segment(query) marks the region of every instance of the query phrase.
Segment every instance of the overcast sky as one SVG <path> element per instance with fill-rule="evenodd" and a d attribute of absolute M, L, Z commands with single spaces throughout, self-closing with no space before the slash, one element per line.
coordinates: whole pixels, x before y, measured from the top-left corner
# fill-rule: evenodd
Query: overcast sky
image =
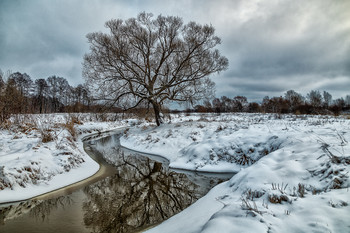
<path fill-rule="evenodd" d="M 288 90 L 292 89 L 305 95 L 309 90 L 328 90 L 335 99 L 350 94 L 350 0 L 252 0 L 177 0 L 173 1 L 163 0 L 79 0 L 0 0 L 0 69 L 16 71 L 29 74 L 33 79 L 44 78 L 54 75 L 65 77 L 73 86 L 84 82 L 81 74 L 83 55 L 89 52 L 86 34 L 97 31 L 105 31 L 104 24 L 107 20 L 114 18 L 128 19 L 135 16 L 142 11 L 151 12 L 156 16 L 160 14 L 179 16 L 183 18 L 184 22 L 193 21 L 203 24 L 212 24 L 216 29 L 216 34 L 223 40 L 219 48 L 222 54 L 229 59 L 229 69 L 212 78 L 217 84 L 217 96 L 225 95 L 229 97 L 244 95 L 251 101 L 261 100 L 265 96 L 281 96 Z"/>

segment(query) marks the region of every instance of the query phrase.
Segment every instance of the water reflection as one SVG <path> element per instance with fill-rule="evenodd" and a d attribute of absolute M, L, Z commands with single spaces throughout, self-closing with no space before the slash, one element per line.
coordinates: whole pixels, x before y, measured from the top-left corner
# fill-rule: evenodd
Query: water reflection
<path fill-rule="evenodd" d="M 142 156 L 131 154 L 126 152 L 119 147 L 105 146 L 116 143 L 113 138 L 103 140 L 96 149 L 102 150 L 104 157 L 116 167 L 116 174 L 85 188 L 84 191 L 88 197 L 83 206 L 84 212 L 84 221 L 86 225 L 92 228 L 94 232 L 130 232 L 140 227 L 144 227 L 166 219 L 186 208 L 197 199 L 200 195 L 196 190 L 198 186 L 190 181 L 185 174 L 177 173 L 171 171 L 161 163 Z"/>
<path fill-rule="evenodd" d="M 22 202 L 18 202 L 14 204 L 0 207 L 0 225 L 4 225 L 6 221 L 16 218 L 28 213 L 30 217 L 39 221 L 46 221 L 51 212 L 60 208 L 71 205 L 73 203 L 73 199 L 69 196 L 61 196 L 61 197 L 45 200 L 30 200 Z"/>
<path fill-rule="evenodd" d="M 186 174 L 176 171 L 169 170 L 167 160 L 155 156 L 154 160 L 136 153 L 120 148 L 118 135 L 113 135 L 108 137 L 89 142 L 87 146 L 100 158 L 99 162 L 108 169 L 108 177 L 102 178 L 96 182 L 74 191 L 73 193 L 47 199 L 32 200 L 0 207 L 0 232 L 21 232 L 24 226 L 27 232 L 133 232 L 158 223 L 174 215 L 190 205 L 207 192 L 211 188 L 226 178 L 200 175 L 190 172 Z"/>

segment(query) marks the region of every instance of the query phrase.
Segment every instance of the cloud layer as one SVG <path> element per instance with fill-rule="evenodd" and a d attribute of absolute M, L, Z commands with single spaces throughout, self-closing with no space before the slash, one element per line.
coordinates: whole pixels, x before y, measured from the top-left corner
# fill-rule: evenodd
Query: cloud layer
<path fill-rule="evenodd" d="M 0 69 L 25 72 L 34 78 L 45 78 L 53 74 L 65 77 L 73 84 L 82 83 L 81 66 L 83 54 L 88 52 L 86 33 L 105 30 L 104 23 L 111 18 L 120 18 L 125 19 L 136 16 L 139 12 L 143 11 L 166 15 L 176 15 L 182 17 L 185 22 L 194 21 L 204 24 L 212 24 L 216 29 L 217 35 L 223 39 L 219 49 L 230 61 L 229 70 L 213 77 L 217 85 L 217 96 L 226 95 L 230 97 L 241 95 L 247 96 L 250 100 L 261 100 L 264 95 L 275 96 L 283 95 L 286 90 L 293 89 L 304 94 L 312 89 L 327 90 L 335 97 L 341 97 L 350 94 L 350 26 L 350 1 L 318 0 L 261 1 L 256 0 L 250 1 L 243 0 L 191 1 L 186 0 L 170 1 L 159 0 L 143 1 L 128 1 L 96 0 L 80 1 L 76 0 L 57 1 L 35 0 L 31 1 L 19 0 L 2 0 L 0 4 Z"/>

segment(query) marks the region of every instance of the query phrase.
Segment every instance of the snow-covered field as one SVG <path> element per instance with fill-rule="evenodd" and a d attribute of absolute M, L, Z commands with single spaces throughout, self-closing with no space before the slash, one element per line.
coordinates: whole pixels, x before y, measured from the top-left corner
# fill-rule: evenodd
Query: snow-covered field
<path fill-rule="evenodd" d="M 98 165 L 84 153 L 81 140 L 85 135 L 130 125 L 135 126 L 126 131 L 121 140 L 121 144 L 135 150 L 161 155 L 170 161 L 170 167 L 202 171 L 221 172 L 238 172 L 230 180 L 215 187 L 205 196 L 188 208 L 148 232 L 350 232 L 350 195 L 349 190 L 350 142 L 350 120 L 345 117 L 279 115 L 267 114 L 215 114 L 171 115 L 171 121 L 159 127 L 146 121 L 128 120 L 120 120 L 105 122 L 98 122 L 89 115 L 81 116 L 78 122 L 70 115 L 55 115 L 25 116 L 19 127 L 0 131 L 0 202 L 17 200 L 26 198 L 61 187 L 92 175 L 98 170 Z M 52 135 L 52 140 L 43 143 L 46 133 Z"/>
<path fill-rule="evenodd" d="M 82 140 L 84 136 L 118 128 L 129 125 L 127 121 L 110 121 L 98 122 L 94 115 L 86 114 L 49 114 L 47 115 L 26 115 L 18 116 L 9 123 L 7 129 L 0 130 L 0 203 L 17 201 L 27 199 L 71 184 L 82 180 L 89 177 L 94 174 L 99 170 L 99 165 L 84 152 Z"/>
<path fill-rule="evenodd" d="M 159 154 L 169 159 L 171 168 L 179 168 L 221 172 L 234 171 L 239 172 L 228 181 L 213 188 L 207 195 L 179 214 L 171 218 L 148 232 L 350 232 L 350 194 L 349 189 L 350 143 L 350 120 L 343 117 L 275 115 L 249 114 L 223 114 L 218 116 L 214 115 L 173 116 L 172 123 L 155 128 L 142 124 L 128 131 L 121 141 L 122 145 L 141 151 Z"/>

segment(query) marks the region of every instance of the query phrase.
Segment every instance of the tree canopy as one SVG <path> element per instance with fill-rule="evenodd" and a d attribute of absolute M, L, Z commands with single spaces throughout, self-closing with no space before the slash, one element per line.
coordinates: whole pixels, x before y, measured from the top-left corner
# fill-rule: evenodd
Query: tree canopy
<path fill-rule="evenodd" d="M 188 101 L 192 103 L 204 98 L 213 96 L 215 85 L 208 77 L 212 74 L 225 70 L 228 66 L 228 59 L 220 54 L 215 47 L 222 42 L 216 35 L 214 27 L 210 25 L 202 25 L 192 22 L 184 24 L 182 19 L 178 17 L 160 15 L 154 19 L 152 14 L 143 12 L 139 14 L 137 18 L 131 18 L 125 21 L 120 19 L 107 21 L 105 26 L 109 29 L 109 33 L 95 32 L 87 35 L 90 46 L 90 52 L 84 56 L 83 69 L 83 74 L 98 99 L 112 105 L 117 105 L 126 109 L 134 108 L 142 104 L 153 107 L 157 125 L 161 124 L 160 112 L 163 104 L 169 101 Z"/>

